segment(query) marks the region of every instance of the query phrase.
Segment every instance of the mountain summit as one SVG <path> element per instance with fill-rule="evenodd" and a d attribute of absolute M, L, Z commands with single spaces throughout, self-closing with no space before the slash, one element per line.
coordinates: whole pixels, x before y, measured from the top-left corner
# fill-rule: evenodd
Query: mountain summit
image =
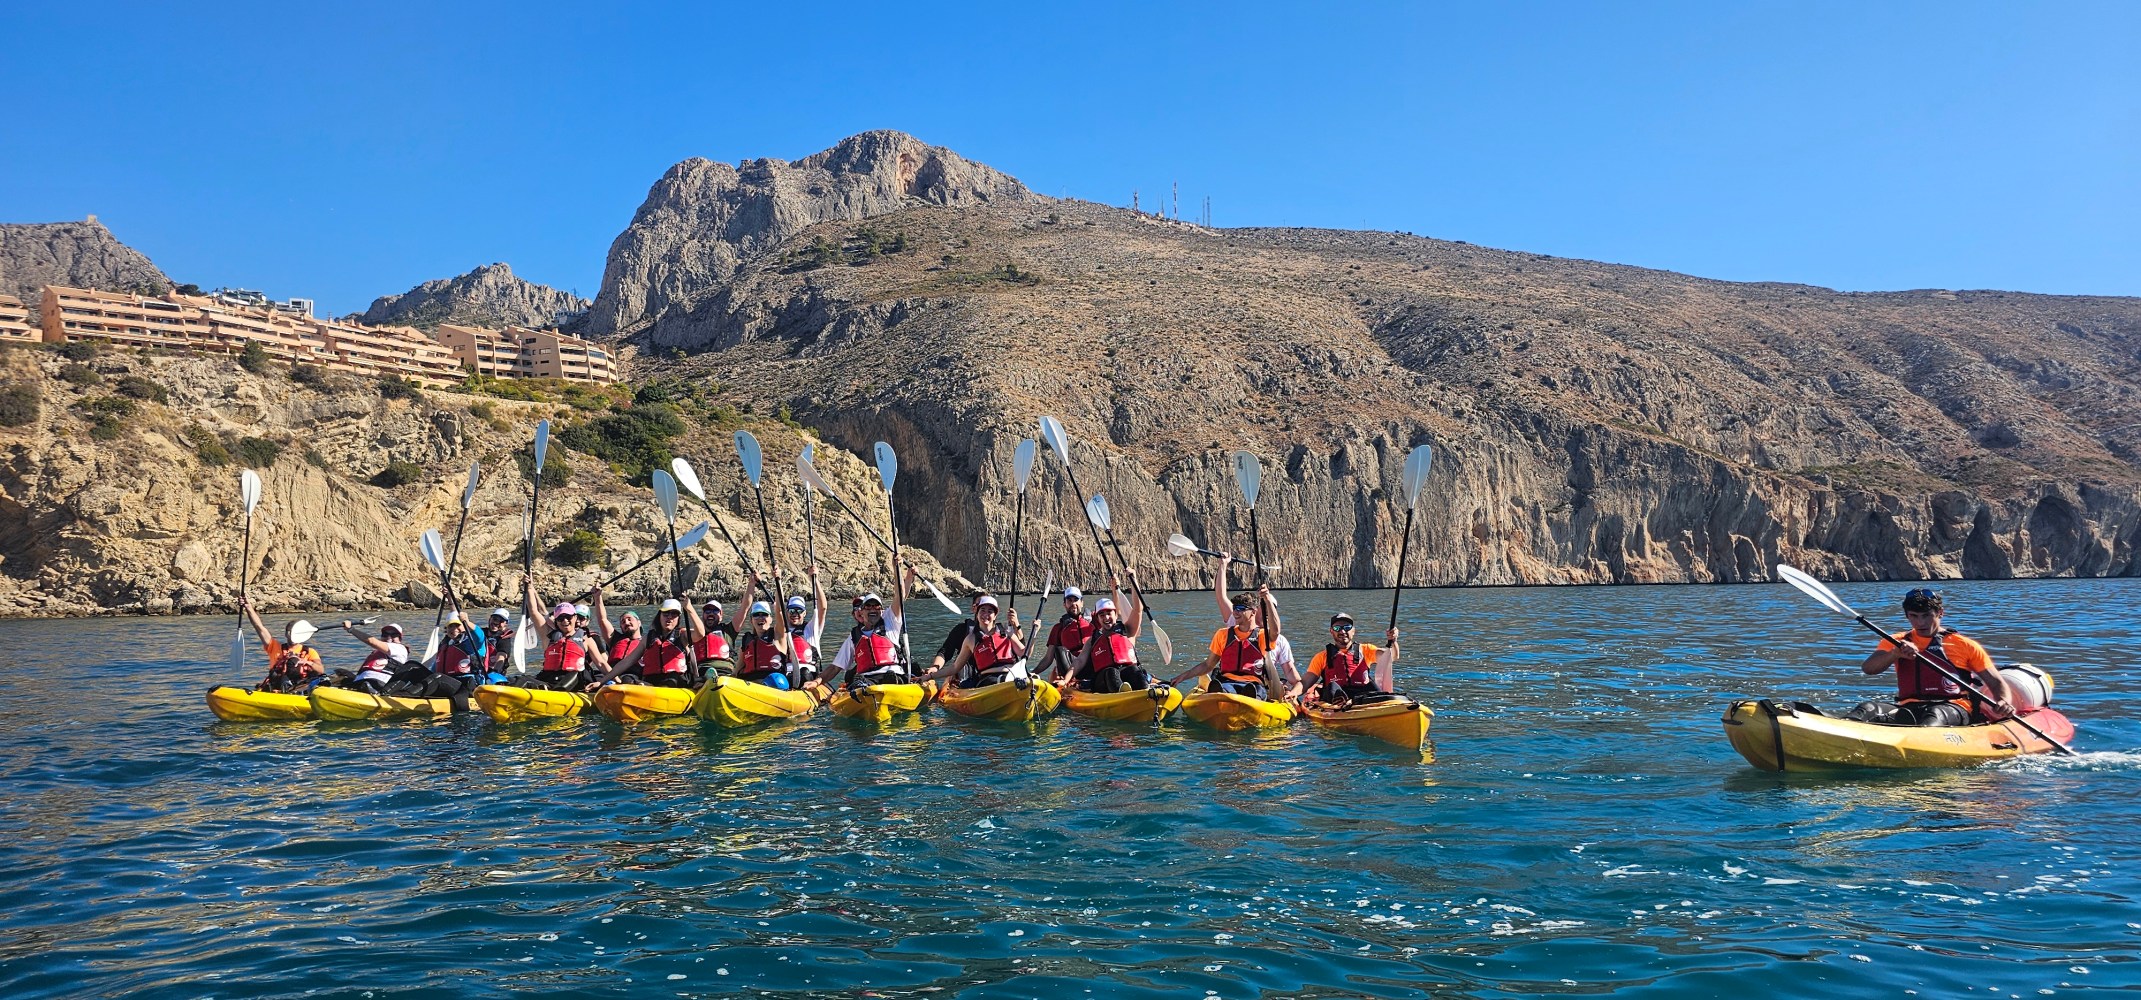
<path fill-rule="evenodd" d="M 628 228 L 613 241 L 600 290 L 590 312 L 587 331 L 596 337 L 632 332 L 690 306 L 732 276 L 743 262 L 806 229 L 825 222 L 862 220 L 918 205 L 960 207 L 1041 201 L 1015 178 L 898 131 L 880 130 L 857 134 L 827 150 L 800 160 L 755 159 L 733 166 L 696 157 L 676 164 L 653 186 Z"/>
<path fill-rule="evenodd" d="M 429 331 L 446 322 L 492 327 L 517 326 L 536 328 L 551 326 L 557 314 L 585 310 L 589 301 L 547 286 L 533 283 L 514 275 L 509 265 L 501 262 L 482 266 L 457 277 L 424 282 L 406 293 L 380 297 L 357 319 L 371 325 L 408 325 Z"/>
<path fill-rule="evenodd" d="M 139 291 L 160 294 L 173 283 L 146 257 L 124 243 L 92 216 L 87 221 L 32 224 L 0 224 L 0 294 L 14 295 L 26 303 L 33 312 L 37 309 L 43 286 L 51 284 L 111 291 Z"/>

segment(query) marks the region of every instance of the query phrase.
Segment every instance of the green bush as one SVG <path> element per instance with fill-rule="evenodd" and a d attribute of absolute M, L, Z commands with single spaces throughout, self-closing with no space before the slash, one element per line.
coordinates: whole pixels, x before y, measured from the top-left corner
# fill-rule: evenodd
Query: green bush
<path fill-rule="evenodd" d="M 379 379 L 378 388 L 381 396 L 388 399 L 421 399 L 421 391 L 417 383 L 397 376 L 389 375 Z"/>
<path fill-rule="evenodd" d="M 257 341 L 248 341 L 237 357 L 237 363 L 245 370 L 256 374 L 266 372 L 270 358 L 264 347 Z"/>
<path fill-rule="evenodd" d="M 85 400 L 80 404 L 82 409 L 93 417 L 108 417 L 121 418 L 132 416 L 136 411 L 135 403 L 131 400 L 118 397 L 101 397 Z"/>
<path fill-rule="evenodd" d="M 207 466 L 218 467 L 230 464 L 233 457 L 222 439 L 196 424 L 188 427 L 184 434 L 185 438 L 195 445 L 197 457 Z"/>
<path fill-rule="evenodd" d="M 683 423 L 668 405 L 657 404 L 635 408 L 623 413 L 611 413 L 570 425 L 558 434 L 558 441 L 573 450 L 594 455 L 609 463 L 629 479 L 644 478 L 652 469 L 669 467 L 672 455 L 667 446 L 670 440 L 685 431 Z"/>
<path fill-rule="evenodd" d="M 465 392 L 524 402 L 549 402 L 548 397 L 533 386 L 522 380 L 475 374 L 471 373 L 462 385 Z"/>
<path fill-rule="evenodd" d="M 95 370 L 86 365 L 77 363 L 64 365 L 59 369 L 56 376 L 59 380 L 78 387 L 88 387 L 101 384 L 102 378 Z"/>
<path fill-rule="evenodd" d="M 569 533 L 552 550 L 550 556 L 554 562 L 576 567 L 586 566 L 598 562 L 603 553 L 605 543 L 601 534 L 586 528 L 577 528 Z"/>
<path fill-rule="evenodd" d="M 280 454 L 281 444 L 265 438 L 248 436 L 240 438 L 235 449 L 235 455 L 249 468 L 262 469 L 272 466 Z"/>
<path fill-rule="evenodd" d="M 92 422 L 89 432 L 92 439 L 102 441 L 115 440 L 123 434 L 125 427 L 124 420 L 117 417 L 105 415 L 96 417 Z"/>
<path fill-rule="evenodd" d="M 143 376 L 130 374 L 121 377 L 115 384 L 116 391 L 122 395 L 136 400 L 151 401 L 161 404 L 168 402 L 167 390 L 160 384 Z"/>
<path fill-rule="evenodd" d="M 0 387 L 0 426 L 26 426 L 36 421 L 40 415 L 41 391 L 35 384 L 23 382 L 11 382 Z"/>
<path fill-rule="evenodd" d="M 541 482 L 544 487 L 561 487 L 567 484 L 570 478 L 570 468 L 559 448 L 551 448 L 546 455 Z M 535 474 L 532 451 L 522 450 L 515 453 L 515 462 L 523 479 L 533 479 Z"/>
<path fill-rule="evenodd" d="M 327 460 L 316 451 L 310 448 L 306 448 L 303 453 L 304 460 L 312 466 L 325 470 L 330 469 Z"/>
<path fill-rule="evenodd" d="M 327 383 L 327 373 L 317 366 L 297 364 L 291 366 L 289 377 L 290 381 L 301 385 L 317 387 Z"/>
<path fill-rule="evenodd" d="M 469 405 L 468 412 L 473 416 L 486 420 L 494 418 L 497 412 L 495 404 L 487 400 L 473 403 Z"/>
<path fill-rule="evenodd" d="M 58 354 L 63 358 L 74 361 L 87 361 L 96 357 L 99 352 L 99 346 L 96 341 L 86 340 L 70 340 L 63 343 L 56 349 Z"/>
<path fill-rule="evenodd" d="M 388 488 L 393 488 L 419 480 L 423 475 L 423 469 L 415 463 L 404 460 L 393 460 L 380 472 L 371 479 L 373 485 Z"/>

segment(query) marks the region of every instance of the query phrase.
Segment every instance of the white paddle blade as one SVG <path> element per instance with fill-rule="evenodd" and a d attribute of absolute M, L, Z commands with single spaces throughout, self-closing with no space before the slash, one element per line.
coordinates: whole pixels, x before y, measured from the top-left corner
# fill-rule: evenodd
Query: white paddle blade
<path fill-rule="evenodd" d="M 441 645 L 441 629 L 435 627 L 430 633 L 423 656 L 419 659 L 423 662 L 429 664 L 435 661 Z"/>
<path fill-rule="evenodd" d="M 1162 627 L 1155 621 L 1150 623 L 1152 629 L 1155 645 L 1161 656 L 1163 664 L 1171 665 L 1175 656 L 1171 639 Z"/>
<path fill-rule="evenodd" d="M 898 459 L 892 447 L 887 442 L 879 441 L 874 444 L 874 454 L 876 463 L 884 488 L 888 494 L 892 492 L 898 471 Z"/>
<path fill-rule="evenodd" d="M 539 423 L 536 431 L 534 443 L 534 469 L 539 477 L 547 455 L 551 432 L 550 420 L 545 419 Z"/>
<path fill-rule="evenodd" d="M 1790 565 L 1780 564 L 1777 569 L 1778 576 L 1786 582 L 1836 612 L 1854 618 L 1859 617 L 1858 613 L 1822 582 Z"/>
<path fill-rule="evenodd" d="M 1232 454 L 1233 471 L 1239 488 L 1248 506 L 1255 507 L 1257 503 L 1261 484 L 1261 468 L 1259 459 L 1254 455 L 1246 451 L 1238 451 Z"/>
<path fill-rule="evenodd" d="M 1184 535 L 1176 533 L 1169 536 L 1167 543 L 1167 548 L 1170 554 L 1177 557 L 1184 557 L 1198 553 L 1201 549 Z"/>
<path fill-rule="evenodd" d="M 1027 488 L 1037 455 L 1037 445 L 1033 439 L 1022 439 L 1016 447 L 1014 454 L 1014 476 L 1017 488 L 1021 493 Z"/>
<path fill-rule="evenodd" d="M 252 469 L 241 470 L 241 499 L 244 511 L 249 515 L 253 512 L 259 502 L 262 490 L 262 482 L 260 476 Z"/>
<path fill-rule="evenodd" d="M 527 673 L 527 654 L 531 638 L 528 632 L 528 622 L 523 614 L 517 618 L 511 656 L 511 662 L 515 673 Z"/>
<path fill-rule="evenodd" d="M 701 501 L 705 502 L 705 493 L 695 471 L 686 458 L 679 456 L 672 459 L 671 468 L 674 478 L 682 489 Z"/>
<path fill-rule="evenodd" d="M 467 480 L 461 502 L 461 508 L 465 511 L 470 509 L 478 486 L 480 475 L 480 463 L 472 461 L 468 473 Z"/>
<path fill-rule="evenodd" d="M 1069 460 L 1067 440 L 1062 424 L 1053 416 L 1041 416 L 1039 420 L 1039 429 L 1042 439 L 1058 456 L 1060 460 L 1068 467 Z"/>
<path fill-rule="evenodd" d="M 925 585 L 936 601 L 954 616 L 963 616 L 964 612 L 939 589 L 934 584 L 924 580 Z"/>
<path fill-rule="evenodd" d="M 242 625 L 234 636 L 233 646 L 231 650 L 230 665 L 231 674 L 235 677 L 243 675 L 246 650 L 246 635 Z"/>
<path fill-rule="evenodd" d="M 762 470 L 762 454 L 759 442 L 749 430 L 737 430 L 734 434 L 735 446 L 749 481 L 755 488 L 759 486 Z"/>
<path fill-rule="evenodd" d="M 1110 512 L 1103 495 L 1096 494 L 1084 506 L 1090 523 L 1104 531 L 1111 531 L 1111 521 Z"/>
<path fill-rule="evenodd" d="M 807 490 L 814 492 L 816 488 L 812 485 L 812 480 L 815 476 L 815 471 L 812 464 L 814 456 L 814 444 L 805 444 L 797 460 L 798 472 Z"/>
<path fill-rule="evenodd" d="M 702 521 L 678 538 L 674 547 L 674 551 L 681 553 L 694 547 L 705 539 L 711 528 L 710 521 Z"/>
<path fill-rule="evenodd" d="M 676 481 L 668 471 L 657 469 L 652 472 L 652 486 L 654 494 L 667 522 L 673 525 L 676 519 L 679 499 Z"/>
<path fill-rule="evenodd" d="M 442 574 L 446 572 L 445 561 L 443 557 L 441 536 L 436 529 L 427 529 L 420 537 L 420 550 L 425 560 L 438 572 Z"/>
<path fill-rule="evenodd" d="M 1404 464 L 1403 473 L 1405 494 L 1409 508 L 1415 504 L 1426 480 L 1432 461 L 1432 451 L 1430 446 L 1424 444 L 1416 447 L 1409 453 Z"/>

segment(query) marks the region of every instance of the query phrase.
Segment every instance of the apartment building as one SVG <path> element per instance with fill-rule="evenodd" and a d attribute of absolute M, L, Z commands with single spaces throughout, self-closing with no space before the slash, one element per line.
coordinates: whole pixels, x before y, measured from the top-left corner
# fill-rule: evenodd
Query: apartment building
<path fill-rule="evenodd" d="M 500 377 L 547 377 L 607 383 L 618 381 L 620 370 L 613 353 L 605 346 L 550 330 L 531 330 L 515 327 L 499 330 L 443 324 L 432 335 L 451 351 L 461 366 L 485 375 Z"/>
<path fill-rule="evenodd" d="M 9 295 L 0 295 L 0 343 L 35 343 L 41 341 L 41 330 L 29 323 L 27 307 L 21 300 Z"/>

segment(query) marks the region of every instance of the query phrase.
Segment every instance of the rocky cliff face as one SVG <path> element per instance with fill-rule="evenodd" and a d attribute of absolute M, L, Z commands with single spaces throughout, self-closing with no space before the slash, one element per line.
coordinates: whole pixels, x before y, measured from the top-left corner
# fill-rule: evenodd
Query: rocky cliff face
<path fill-rule="evenodd" d="M 1251 544 L 1226 454 L 1246 448 L 1264 460 L 1261 543 L 1287 586 L 1389 584 L 1405 512 L 1397 476 L 1409 445 L 1433 443 L 1437 462 L 1419 506 L 1407 579 L 1419 585 L 1768 580 L 1780 560 L 1841 579 L 2134 574 L 2141 521 L 2141 300 L 1944 291 L 1852 295 L 1799 286 L 1730 283 L 1378 233 L 1202 229 L 1097 206 L 1061 203 L 968 209 L 917 206 L 869 223 L 911 235 L 913 253 L 860 254 L 855 225 L 828 222 L 795 235 L 787 253 L 764 253 L 691 309 L 662 315 L 641 337 L 650 346 L 699 352 L 687 365 L 785 404 L 828 441 L 859 450 L 882 438 L 901 448 L 903 532 L 973 577 L 1001 585 L 1012 532 L 1011 450 L 1045 412 L 1066 422 L 1084 491 L 1105 493 L 1132 557 L 1166 583 L 1194 586 L 1203 567 L 1166 560 L 1160 543 L 1173 530 L 1239 552 Z M 1028 557 L 1093 576 L 1099 566 L 1067 481 L 1047 457 L 1027 499 Z M 846 248 L 822 267 L 791 251 L 813 240 Z"/>
<path fill-rule="evenodd" d="M 429 331 L 442 324 L 460 324 L 496 328 L 511 326 L 549 328 L 560 313 L 585 310 L 589 300 L 517 277 L 507 263 L 485 265 L 457 277 L 424 282 L 406 293 L 379 297 L 357 319 L 364 324 L 410 326 Z"/>
<path fill-rule="evenodd" d="M 39 417 L 27 426 L 0 427 L 0 616 L 229 611 L 237 593 L 243 521 L 236 494 L 240 460 L 212 466 L 200 457 L 204 438 L 235 446 L 246 436 L 276 442 L 281 453 L 260 469 L 265 489 L 252 529 L 251 593 L 270 610 L 307 611 L 357 607 L 432 606 L 437 578 L 419 556 L 415 540 L 429 527 L 453 543 L 468 463 L 480 461 L 482 471 L 455 580 L 469 602 L 515 605 L 528 483 L 515 465 L 539 418 L 555 417 L 560 427 L 595 415 L 552 404 L 518 403 L 436 392 L 415 400 L 381 398 L 375 382 L 339 376 L 318 387 L 243 373 L 224 360 L 109 352 L 92 362 L 105 384 L 81 388 L 53 377 L 62 361 L 42 351 L 0 350 L 0 385 L 34 387 L 42 398 Z M 660 514 L 643 479 L 627 484 L 597 459 L 552 443 L 551 459 L 569 464 L 570 482 L 544 490 L 537 586 L 550 601 L 576 594 L 666 544 Z M 732 447 L 733 419 L 718 428 L 696 423 L 672 446 L 694 461 L 709 497 L 756 565 L 764 564 L 755 506 Z M 744 420 L 764 444 L 777 552 L 789 575 L 800 583 L 805 545 L 800 487 L 782 469 L 811 438 L 776 423 Z M 833 593 L 886 587 L 887 567 L 866 535 L 822 504 L 815 543 Z M 732 599 L 742 584 L 736 556 L 717 533 L 684 556 L 683 574 L 689 591 Z M 165 403 L 142 400 L 107 439 L 93 436 L 85 402 L 113 397 L 118 378 L 140 376 L 165 389 Z M 868 498 L 875 473 L 855 458 L 819 444 L 819 470 L 854 503 Z M 551 562 L 547 554 L 576 527 L 598 531 L 607 544 L 597 566 L 573 568 Z M 667 590 L 666 559 L 613 589 L 646 602 Z M 371 481 L 393 459 L 417 463 L 423 475 L 390 489 Z M 678 522 L 685 529 L 707 516 L 687 495 Z M 924 572 L 966 587 L 923 554 Z"/>
<path fill-rule="evenodd" d="M 44 285 L 51 284 L 117 291 L 169 288 L 173 283 L 147 258 L 118 240 L 106 227 L 94 221 L 39 224 L 0 224 L 0 292 L 18 297 L 36 313 Z"/>
<path fill-rule="evenodd" d="M 1029 203 L 1041 200 L 1012 177 L 896 131 L 875 131 L 853 136 L 833 148 L 801 160 L 756 159 L 733 166 L 696 158 L 676 164 L 655 184 L 632 221 L 610 248 L 601 289 L 588 316 L 588 334 L 606 336 L 638 329 L 691 306 L 730 277 L 742 262 L 822 222 L 862 220 L 913 205 L 974 206 Z"/>

